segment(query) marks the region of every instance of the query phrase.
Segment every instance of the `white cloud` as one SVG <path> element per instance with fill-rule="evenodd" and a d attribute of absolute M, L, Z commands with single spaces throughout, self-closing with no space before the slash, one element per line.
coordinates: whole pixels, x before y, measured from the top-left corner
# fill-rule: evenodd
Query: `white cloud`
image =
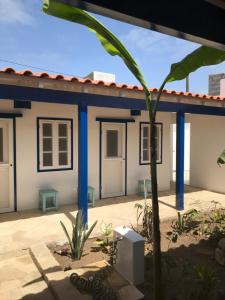
<path fill-rule="evenodd" d="M 120 37 L 128 47 L 137 48 L 142 51 L 148 54 L 160 54 L 169 55 L 171 58 L 185 55 L 194 50 L 199 45 L 189 42 L 163 34 L 153 31 L 147 29 L 139 28 L 132 28 L 127 34 L 120 36 Z"/>
<path fill-rule="evenodd" d="M 0 22 L 3 23 L 7 23 L 11 24 L 15 23 L 19 24 L 28 25 L 32 24 L 33 20 L 28 8 L 26 5 L 26 1 L 22 0 L 0 0 Z"/>

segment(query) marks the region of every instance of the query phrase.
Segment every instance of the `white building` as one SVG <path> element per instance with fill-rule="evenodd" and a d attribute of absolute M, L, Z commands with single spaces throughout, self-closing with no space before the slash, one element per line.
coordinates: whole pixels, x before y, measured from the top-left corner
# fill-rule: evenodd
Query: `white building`
<path fill-rule="evenodd" d="M 138 179 L 149 178 L 149 130 L 148 117 L 145 107 L 144 94 L 142 88 L 135 86 L 119 85 L 114 82 L 90 79 L 66 78 L 60 75 L 52 76 L 45 73 L 35 74 L 30 71 L 17 72 L 10 68 L 0 71 L 0 212 L 4 212 L 29 209 L 38 207 L 38 190 L 45 188 L 55 188 L 59 193 L 59 201 L 60 205 L 78 202 L 79 206 L 85 211 L 87 207 L 87 185 L 94 187 L 97 199 L 136 194 Z M 169 190 L 173 169 L 173 164 L 171 126 L 177 119 L 177 134 L 178 138 L 176 143 L 177 159 L 177 208 L 183 208 L 184 162 L 184 145 L 182 141 L 184 137 L 184 113 L 188 114 L 187 122 L 191 124 L 190 146 L 190 184 L 196 186 L 221 192 L 225 192 L 225 168 L 219 168 L 216 163 L 217 157 L 225 147 L 224 131 L 225 127 L 225 113 L 224 102 L 225 98 L 171 91 L 164 91 L 157 118 L 158 186 L 160 191 Z M 152 88 L 153 99 L 158 91 Z"/>

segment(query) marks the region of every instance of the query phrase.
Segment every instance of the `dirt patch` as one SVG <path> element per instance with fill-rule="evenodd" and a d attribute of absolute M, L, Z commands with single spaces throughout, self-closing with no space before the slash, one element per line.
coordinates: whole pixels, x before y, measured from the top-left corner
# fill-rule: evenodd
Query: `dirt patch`
<path fill-rule="evenodd" d="M 216 244 L 202 236 L 194 235 L 193 231 L 181 234 L 178 238 L 176 243 L 170 242 L 167 238 L 167 232 L 171 231 L 171 219 L 161 223 L 161 244 L 162 254 L 163 280 L 164 288 L 166 296 L 166 300 L 197 300 L 201 299 L 197 297 L 186 297 L 192 290 L 197 291 L 199 287 L 199 282 L 198 273 L 203 273 L 204 283 L 202 283 L 203 289 L 213 283 L 213 289 L 222 294 L 221 298 L 203 298 L 209 300 L 216 299 L 225 300 L 225 267 L 220 266 L 215 260 L 214 256 Z M 62 245 L 51 244 L 49 247 L 52 253 L 63 269 L 69 266 L 73 269 L 77 269 L 102 260 L 109 261 L 109 255 L 102 252 L 100 247 L 95 243 L 97 239 L 89 239 L 85 244 L 83 256 L 80 261 L 74 261 L 68 256 L 63 256 L 56 253 L 66 248 L 69 249 L 68 244 Z M 153 291 L 153 267 L 152 244 L 145 242 L 145 282 L 137 287 L 145 296 L 145 299 L 152 299 Z"/>
<path fill-rule="evenodd" d="M 185 233 L 178 237 L 177 243 L 170 243 L 167 237 L 166 233 L 171 230 L 171 221 L 168 221 L 161 223 L 161 239 L 163 279 L 165 294 L 166 294 L 165 299 L 182 300 L 195 300 L 199 300 L 198 295 L 192 296 L 188 299 L 190 291 L 198 290 L 198 282 L 199 284 L 197 273 L 202 273 L 205 281 L 202 284 L 203 288 L 214 282 L 214 289 L 221 294 L 221 298 L 216 297 L 214 298 L 206 298 L 212 300 L 225 299 L 225 268 L 218 264 L 215 260 L 215 251 L 216 243 L 209 240 L 201 236 L 196 236 L 191 233 Z M 145 251 L 145 283 L 137 287 L 145 295 L 145 299 L 151 299 L 153 290 L 153 271 L 152 244 L 146 244 Z"/>
<path fill-rule="evenodd" d="M 77 269 L 90 264 L 100 261 L 104 260 L 108 261 L 109 258 L 107 254 L 102 252 L 99 246 L 95 243 L 97 239 L 88 239 L 85 244 L 84 249 L 84 251 L 81 259 L 79 260 L 72 260 L 70 256 L 68 255 L 63 255 L 57 254 L 61 251 L 64 251 L 65 249 L 69 250 L 69 246 L 66 242 L 64 245 L 57 245 L 57 243 L 52 243 L 48 245 L 48 247 L 62 268 L 62 270 L 69 266 L 73 269 Z"/>

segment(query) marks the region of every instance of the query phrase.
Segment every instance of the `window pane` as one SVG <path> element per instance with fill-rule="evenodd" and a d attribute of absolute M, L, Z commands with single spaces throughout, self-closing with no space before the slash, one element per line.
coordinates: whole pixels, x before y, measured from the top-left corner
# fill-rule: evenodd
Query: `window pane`
<path fill-rule="evenodd" d="M 149 150 L 143 150 L 143 161 L 149 161 Z"/>
<path fill-rule="evenodd" d="M 0 162 L 3 162 L 3 128 L 0 128 Z"/>
<path fill-rule="evenodd" d="M 107 130 L 107 143 L 106 156 L 109 157 L 117 157 L 118 155 L 118 131 L 116 130 Z"/>
<path fill-rule="evenodd" d="M 43 153 L 43 166 L 46 167 L 48 166 L 49 167 L 53 165 L 53 157 L 52 153 Z"/>
<path fill-rule="evenodd" d="M 59 130 L 59 137 L 67 137 L 67 124 L 59 124 L 58 128 Z"/>
<path fill-rule="evenodd" d="M 143 149 L 148 149 L 149 148 L 148 143 L 148 139 L 144 138 L 146 139 L 143 139 Z"/>
<path fill-rule="evenodd" d="M 148 137 L 149 139 L 149 127 L 148 126 L 144 126 L 143 129 L 143 137 Z"/>
<path fill-rule="evenodd" d="M 47 137 L 51 137 L 52 135 L 52 124 L 47 123 L 43 123 L 43 136 Z"/>
<path fill-rule="evenodd" d="M 52 138 L 43 138 L 43 151 L 52 151 Z"/>
<path fill-rule="evenodd" d="M 59 141 L 59 151 L 67 151 L 67 138 L 60 138 Z"/>
<path fill-rule="evenodd" d="M 67 153 L 68 152 L 63 152 L 59 153 L 59 164 L 60 166 L 67 165 L 68 164 Z"/>

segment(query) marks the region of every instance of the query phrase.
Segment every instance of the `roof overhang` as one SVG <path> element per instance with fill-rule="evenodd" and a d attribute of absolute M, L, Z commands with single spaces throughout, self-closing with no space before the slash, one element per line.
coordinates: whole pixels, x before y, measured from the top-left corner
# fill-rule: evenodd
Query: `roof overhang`
<path fill-rule="evenodd" d="M 176 0 L 171 1 L 159 0 L 144 0 L 140 1 L 120 0 L 115 0 L 111 1 L 105 0 L 88 0 L 84 1 L 80 0 L 57 0 L 57 1 L 69 4 L 83 9 L 92 12 L 132 24 L 184 39 L 211 47 L 225 50 L 225 0 L 188 0 L 184 1 Z"/>

